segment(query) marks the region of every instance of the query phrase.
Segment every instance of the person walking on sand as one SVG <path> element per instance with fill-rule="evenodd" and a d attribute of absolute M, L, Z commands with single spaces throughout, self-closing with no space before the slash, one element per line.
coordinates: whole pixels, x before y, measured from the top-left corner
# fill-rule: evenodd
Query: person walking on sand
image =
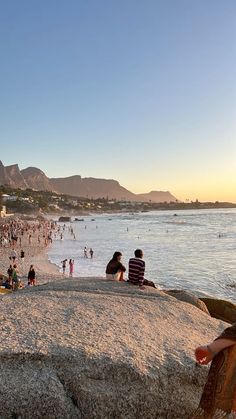
<path fill-rule="evenodd" d="M 113 255 L 112 259 L 111 259 L 107 265 L 106 270 L 106 279 L 117 281 L 123 281 L 124 279 L 123 277 L 124 273 L 126 270 L 125 266 L 121 263 L 122 253 L 118 251 L 116 251 Z"/>
<path fill-rule="evenodd" d="M 35 270 L 33 265 L 30 265 L 30 268 L 28 274 L 28 285 L 30 285 L 31 287 L 31 285 L 35 286 L 36 284 L 36 275 Z"/>
<path fill-rule="evenodd" d="M 21 249 L 20 255 L 22 263 L 24 263 L 25 252 L 22 250 Z"/>
<path fill-rule="evenodd" d="M 205 346 L 200 346 L 196 348 L 195 355 L 197 362 L 201 365 L 206 365 L 212 361 L 207 380 L 203 392 L 198 409 L 188 419 L 219 419 L 235 417 L 236 409 L 236 321 L 232 326 L 225 329 L 222 334 L 209 344 Z"/>
<path fill-rule="evenodd" d="M 130 259 L 129 261 L 129 265 L 128 282 L 134 285 L 138 285 L 141 289 L 145 289 L 145 285 L 150 286 L 156 288 L 155 284 L 151 281 L 147 280 L 144 278 L 145 268 L 145 263 L 143 259 L 143 251 L 140 249 L 136 249 L 134 253 L 135 257 Z"/>
<path fill-rule="evenodd" d="M 15 292 L 16 291 L 18 290 L 20 281 L 18 277 L 18 272 L 17 265 L 15 264 L 13 265 L 12 280 L 12 288 Z"/>
<path fill-rule="evenodd" d="M 72 278 L 73 275 L 74 269 L 74 260 L 70 259 L 69 262 L 69 274 Z"/>
<path fill-rule="evenodd" d="M 10 265 L 7 271 L 8 277 L 8 282 L 11 288 L 12 288 L 12 284 L 13 272 L 13 268 L 11 264 Z"/>
<path fill-rule="evenodd" d="M 84 250 L 84 258 L 88 258 L 87 252 L 87 248 L 85 245 Z"/>
<path fill-rule="evenodd" d="M 17 257 L 17 253 L 16 250 L 13 249 L 11 252 L 9 259 L 13 261 L 13 263 L 14 263 Z"/>

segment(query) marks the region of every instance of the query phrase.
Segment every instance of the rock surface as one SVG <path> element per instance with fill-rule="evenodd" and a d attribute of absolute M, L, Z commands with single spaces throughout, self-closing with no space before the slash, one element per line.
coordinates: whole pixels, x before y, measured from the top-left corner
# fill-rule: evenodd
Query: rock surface
<path fill-rule="evenodd" d="M 209 311 L 211 316 L 224 321 L 233 324 L 236 320 L 236 305 L 232 303 L 229 301 L 219 299 L 211 298 L 201 298 L 201 300 L 207 307 Z"/>
<path fill-rule="evenodd" d="M 197 345 L 209 342 L 225 328 L 225 324 L 209 316 L 193 306 L 175 299 L 158 290 L 147 288 L 143 291 L 127 283 L 110 282 L 96 278 L 92 279 L 81 278 L 62 280 L 0 297 L 0 318 L 1 322 L 0 351 L 1 357 L 0 418 L 50 418 L 65 419 L 69 418 L 102 419 L 182 419 L 187 418 L 192 410 L 197 406 L 207 373 L 207 367 L 196 366 L 193 356 L 193 351 Z"/>
<path fill-rule="evenodd" d="M 195 306 L 201 310 L 209 315 L 211 315 L 210 314 L 206 305 L 203 301 L 194 295 L 190 293 L 183 290 L 176 290 L 172 289 L 174 290 L 165 290 L 165 293 L 172 296 L 181 301 L 182 301 L 186 302 Z"/>

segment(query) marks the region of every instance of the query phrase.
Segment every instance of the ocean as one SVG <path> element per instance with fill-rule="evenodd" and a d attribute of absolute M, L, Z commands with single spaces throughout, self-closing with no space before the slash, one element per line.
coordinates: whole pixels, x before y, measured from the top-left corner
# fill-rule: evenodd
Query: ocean
<path fill-rule="evenodd" d="M 121 251 L 123 256 L 122 261 L 127 268 L 129 258 L 133 256 L 134 250 L 140 247 L 143 251 L 146 264 L 145 277 L 155 282 L 160 289 L 184 289 L 200 295 L 209 295 L 225 299 L 236 303 L 236 209 L 210 209 L 208 210 L 156 211 L 144 213 L 130 213 L 93 215 L 76 217 L 84 221 L 74 221 L 67 224 L 63 232 L 63 223 L 57 223 L 62 228 L 59 234 L 54 239 L 48 253 L 49 260 L 61 268 L 63 259 L 74 259 L 74 276 L 82 277 L 99 276 L 104 277 L 106 265 L 115 251 Z M 93 259 L 84 257 L 84 246 L 94 251 Z M 73 234 L 68 230 L 73 228 Z M 60 240 L 60 233 L 64 237 Z M 66 271 L 68 275 L 68 266 Z"/>

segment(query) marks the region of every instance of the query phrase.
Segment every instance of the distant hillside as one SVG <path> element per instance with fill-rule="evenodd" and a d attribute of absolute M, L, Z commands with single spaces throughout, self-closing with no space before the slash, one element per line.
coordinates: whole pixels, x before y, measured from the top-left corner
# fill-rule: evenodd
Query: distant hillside
<path fill-rule="evenodd" d="M 24 189 L 28 188 L 36 190 L 51 191 L 58 193 L 67 194 L 72 196 L 90 198 L 104 198 L 120 200 L 146 202 L 150 201 L 154 203 L 165 202 L 172 202 L 177 200 L 170 192 L 158 191 L 153 191 L 149 193 L 141 194 L 135 194 L 120 185 L 118 181 L 112 179 L 84 178 L 78 175 L 62 178 L 48 178 L 42 170 L 34 167 L 29 167 L 20 171 L 17 164 L 4 167 L 3 163 L 0 160 L 0 185 L 8 185 L 14 188 L 19 188 Z"/>
<path fill-rule="evenodd" d="M 143 194 L 136 194 L 136 196 L 140 202 L 145 202 L 149 201 L 157 203 L 162 202 L 175 202 L 176 200 L 176 198 L 168 191 L 151 191 L 151 192 Z"/>
<path fill-rule="evenodd" d="M 64 194 L 68 193 L 70 190 L 70 195 L 75 196 L 80 196 L 94 199 L 103 197 L 105 198 L 121 200 L 136 200 L 136 195 L 121 186 L 117 181 L 113 180 L 102 179 L 92 178 L 82 178 L 79 176 L 73 176 L 65 178 L 58 178 L 50 179 L 51 184 L 54 190 Z"/>

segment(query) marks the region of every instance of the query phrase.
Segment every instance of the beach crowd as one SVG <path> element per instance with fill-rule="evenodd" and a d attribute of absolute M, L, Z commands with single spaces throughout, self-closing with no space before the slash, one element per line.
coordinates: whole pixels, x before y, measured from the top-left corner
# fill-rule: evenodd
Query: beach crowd
<path fill-rule="evenodd" d="M 1 289 L 11 290 L 15 291 L 26 286 L 32 286 L 36 285 L 36 274 L 34 266 L 31 261 L 30 258 L 47 246 L 52 243 L 53 234 L 56 228 L 56 223 L 49 221 L 36 220 L 30 221 L 19 219 L 4 219 L 0 224 L 0 247 L 1 251 L 0 268 L 0 285 Z"/>

